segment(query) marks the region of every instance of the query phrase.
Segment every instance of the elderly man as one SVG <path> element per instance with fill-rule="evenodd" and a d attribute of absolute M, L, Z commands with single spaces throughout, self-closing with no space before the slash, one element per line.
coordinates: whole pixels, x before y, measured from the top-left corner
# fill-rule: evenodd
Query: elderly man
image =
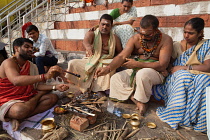
<path fill-rule="evenodd" d="M 130 97 L 136 104 L 139 110 L 140 116 L 144 114 L 146 110 L 146 104 L 149 100 L 152 93 L 152 86 L 163 83 L 164 77 L 161 72 L 165 72 L 170 60 L 171 55 L 172 51 L 172 41 L 171 37 L 165 34 L 158 30 L 159 22 L 155 16 L 151 15 L 147 15 L 142 18 L 140 24 L 140 28 L 139 33 L 130 38 L 127 44 L 125 49 L 117 56 L 113 60 L 109 65 L 103 68 L 98 68 L 96 72 L 96 76 L 106 75 L 109 72 L 114 70 L 121 66 L 129 68 L 128 69 L 120 72 L 112 76 L 110 84 L 110 97 L 119 100 L 126 100 Z M 133 54 L 137 56 L 135 59 L 128 59 Z"/>
<path fill-rule="evenodd" d="M 13 43 L 13 48 L 15 53 L 13 57 L 6 59 L 2 64 L 0 68 L 0 121 L 12 121 L 13 126 L 13 130 L 17 130 L 19 125 L 19 121 L 34 115 L 45 111 L 49 109 L 55 105 L 58 99 L 57 95 L 53 94 L 46 94 L 50 92 L 48 91 L 55 90 L 64 91 L 68 89 L 68 86 L 64 84 L 54 85 L 48 85 L 38 83 L 43 82 L 48 79 L 52 78 L 56 72 L 62 73 L 63 70 L 60 67 L 56 66 L 51 67 L 47 73 L 45 74 L 38 75 L 38 70 L 36 66 L 28 60 L 32 57 L 33 53 L 33 43 L 31 40 L 24 38 L 17 38 Z"/>
<path fill-rule="evenodd" d="M 96 68 L 105 66 L 111 62 L 113 57 L 117 54 L 122 51 L 122 47 L 119 38 L 111 32 L 112 24 L 113 24 L 113 20 L 111 16 L 107 14 L 105 14 L 101 16 L 99 24 L 99 28 L 98 28 L 94 31 L 88 31 L 85 36 L 83 43 L 84 47 L 85 47 L 86 51 L 87 58 L 83 59 L 76 59 L 69 61 L 67 70 L 71 72 L 75 72 L 80 74 L 81 78 L 79 79 L 69 74 L 66 75 L 67 78 L 80 87 L 80 89 L 83 93 L 87 91 L 91 91 L 95 92 L 104 91 L 108 89 L 110 84 L 109 85 L 110 78 L 114 71 L 113 71 L 108 75 L 101 77 L 98 78 L 94 80 L 93 77 L 95 73 Z"/>
<path fill-rule="evenodd" d="M 58 60 L 58 54 L 56 50 L 54 48 L 49 38 L 44 35 L 45 34 L 40 34 L 38 29 L 35 25 L 31 25 L 27 27 L 26 31 L 28 34 L 29 38 L 33 40 L 33 45 L 36 52 L 36 53 L 32 56 L 36 58 L 34 59 L 39 71 L 39 74 L 41 74 L 45 73 L 45 69 L 44 66 L 53 66 L 57 64 Z"/>

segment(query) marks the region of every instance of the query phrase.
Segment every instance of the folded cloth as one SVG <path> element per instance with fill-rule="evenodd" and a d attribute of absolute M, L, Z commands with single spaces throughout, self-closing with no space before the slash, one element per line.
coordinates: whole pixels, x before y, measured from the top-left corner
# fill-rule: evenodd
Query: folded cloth
<path fill-rule="evenodd" d="M 20 124 L 18 131 L 13 131 L 12 128 L 12 124 L 9 122 L 3 122 L 3 129 L 7 131 L 8 134 L 16 140 L 24 140 L 21 137 L 21 131 L 26 127 L 37 129 L 41 129 L 41 123 L 40 125 L 41 120 L 43 120 L 45 118 L 50 118 L 54 117 L 53 113 L 52 112 L 54 111 L 54 107 L 52 107 L 52 108 L 42 113 L 40 113 L 31 117 L 26 119 L 22 122 Z"/>

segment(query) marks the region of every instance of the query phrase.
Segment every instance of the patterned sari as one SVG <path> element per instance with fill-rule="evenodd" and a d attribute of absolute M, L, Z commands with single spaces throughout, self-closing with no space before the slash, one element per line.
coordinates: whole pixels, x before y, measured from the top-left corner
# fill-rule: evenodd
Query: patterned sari
<path fill-rule="evenodd" d="M 206 87 L 210 86 L 210 76 L 203 74 L 193 74 L 186 70 L 180 70 L 168 76 L 164 85 L 158 85 L 153 87 L 153 94 L 155 98 L 159 100 L 162 99 L 165 101 L 165 107 L 159 107 L 157 110 L 157 114 L 161 120 L 169 124 L 172 128 L 176 129 L 180 126 L 184 127 L 188 127 L 200 132 L 207 132 L 206 119 Z M 206 40 L 197 52 L 197 56 L 198 60 L 202 63 L 209 58 L 210 54 L 210 40 Z M 178 57 L 174 63 L 174 66 L 184 66 L 188 60 L 193 51 L 195 47 L 194 46 L 184 52 Z"/>
<path fill-rule="evenodd" d="M 130 37 L 132 37 L 134 35 L 134 31 L 133 27 L 129 24 L 125 24 L 121 25 L 117 25 L 112 28 L 115 34 L 120 38 L 123 48 L 125 48 L 126 44 Z M 137 16 L 137 12 L 136 7 L 131 7 L 130 11 L 121 15 L 119 15 L 119 10 L 118 8 L 113 10 L 110 14 L 113 18 L 115 22 L 122 22 L 127 21 L 132 19 L 135 20 Z"/>

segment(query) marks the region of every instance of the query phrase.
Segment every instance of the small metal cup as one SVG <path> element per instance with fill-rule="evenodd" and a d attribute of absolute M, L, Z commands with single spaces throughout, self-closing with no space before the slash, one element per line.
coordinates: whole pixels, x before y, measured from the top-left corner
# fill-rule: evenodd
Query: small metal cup
<path fill-rule="evenodd" d="M 50 132 L 54 130 L 56 126 L 55 123 L 54 118 L 46 118 L 41 121 L 42 127 L 41 127 L 44 134 L 48 132 Z"/>

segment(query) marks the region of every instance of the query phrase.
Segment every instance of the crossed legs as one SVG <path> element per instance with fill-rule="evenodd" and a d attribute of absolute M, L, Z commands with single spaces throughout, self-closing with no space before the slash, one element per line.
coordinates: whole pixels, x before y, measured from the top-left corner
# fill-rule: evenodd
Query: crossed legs
<path fill-rule="evenodd" d="M 46 92 L 42 91 L 40 91 L 40 92 L 28 101 L 24 102 L 20 102 L 13 104 L 6 114 L 5 117 L 10 119 L 12 123 L 13 129 L 15 131 L 17 130 L 19 126 L 19 122 L 24 119 L 30 117 L 39 113 L 41 113 L 49 109 L 55 105 L 57 103 L 58 99 L 57 95 L 53 94 L 46 94 Z"/>

